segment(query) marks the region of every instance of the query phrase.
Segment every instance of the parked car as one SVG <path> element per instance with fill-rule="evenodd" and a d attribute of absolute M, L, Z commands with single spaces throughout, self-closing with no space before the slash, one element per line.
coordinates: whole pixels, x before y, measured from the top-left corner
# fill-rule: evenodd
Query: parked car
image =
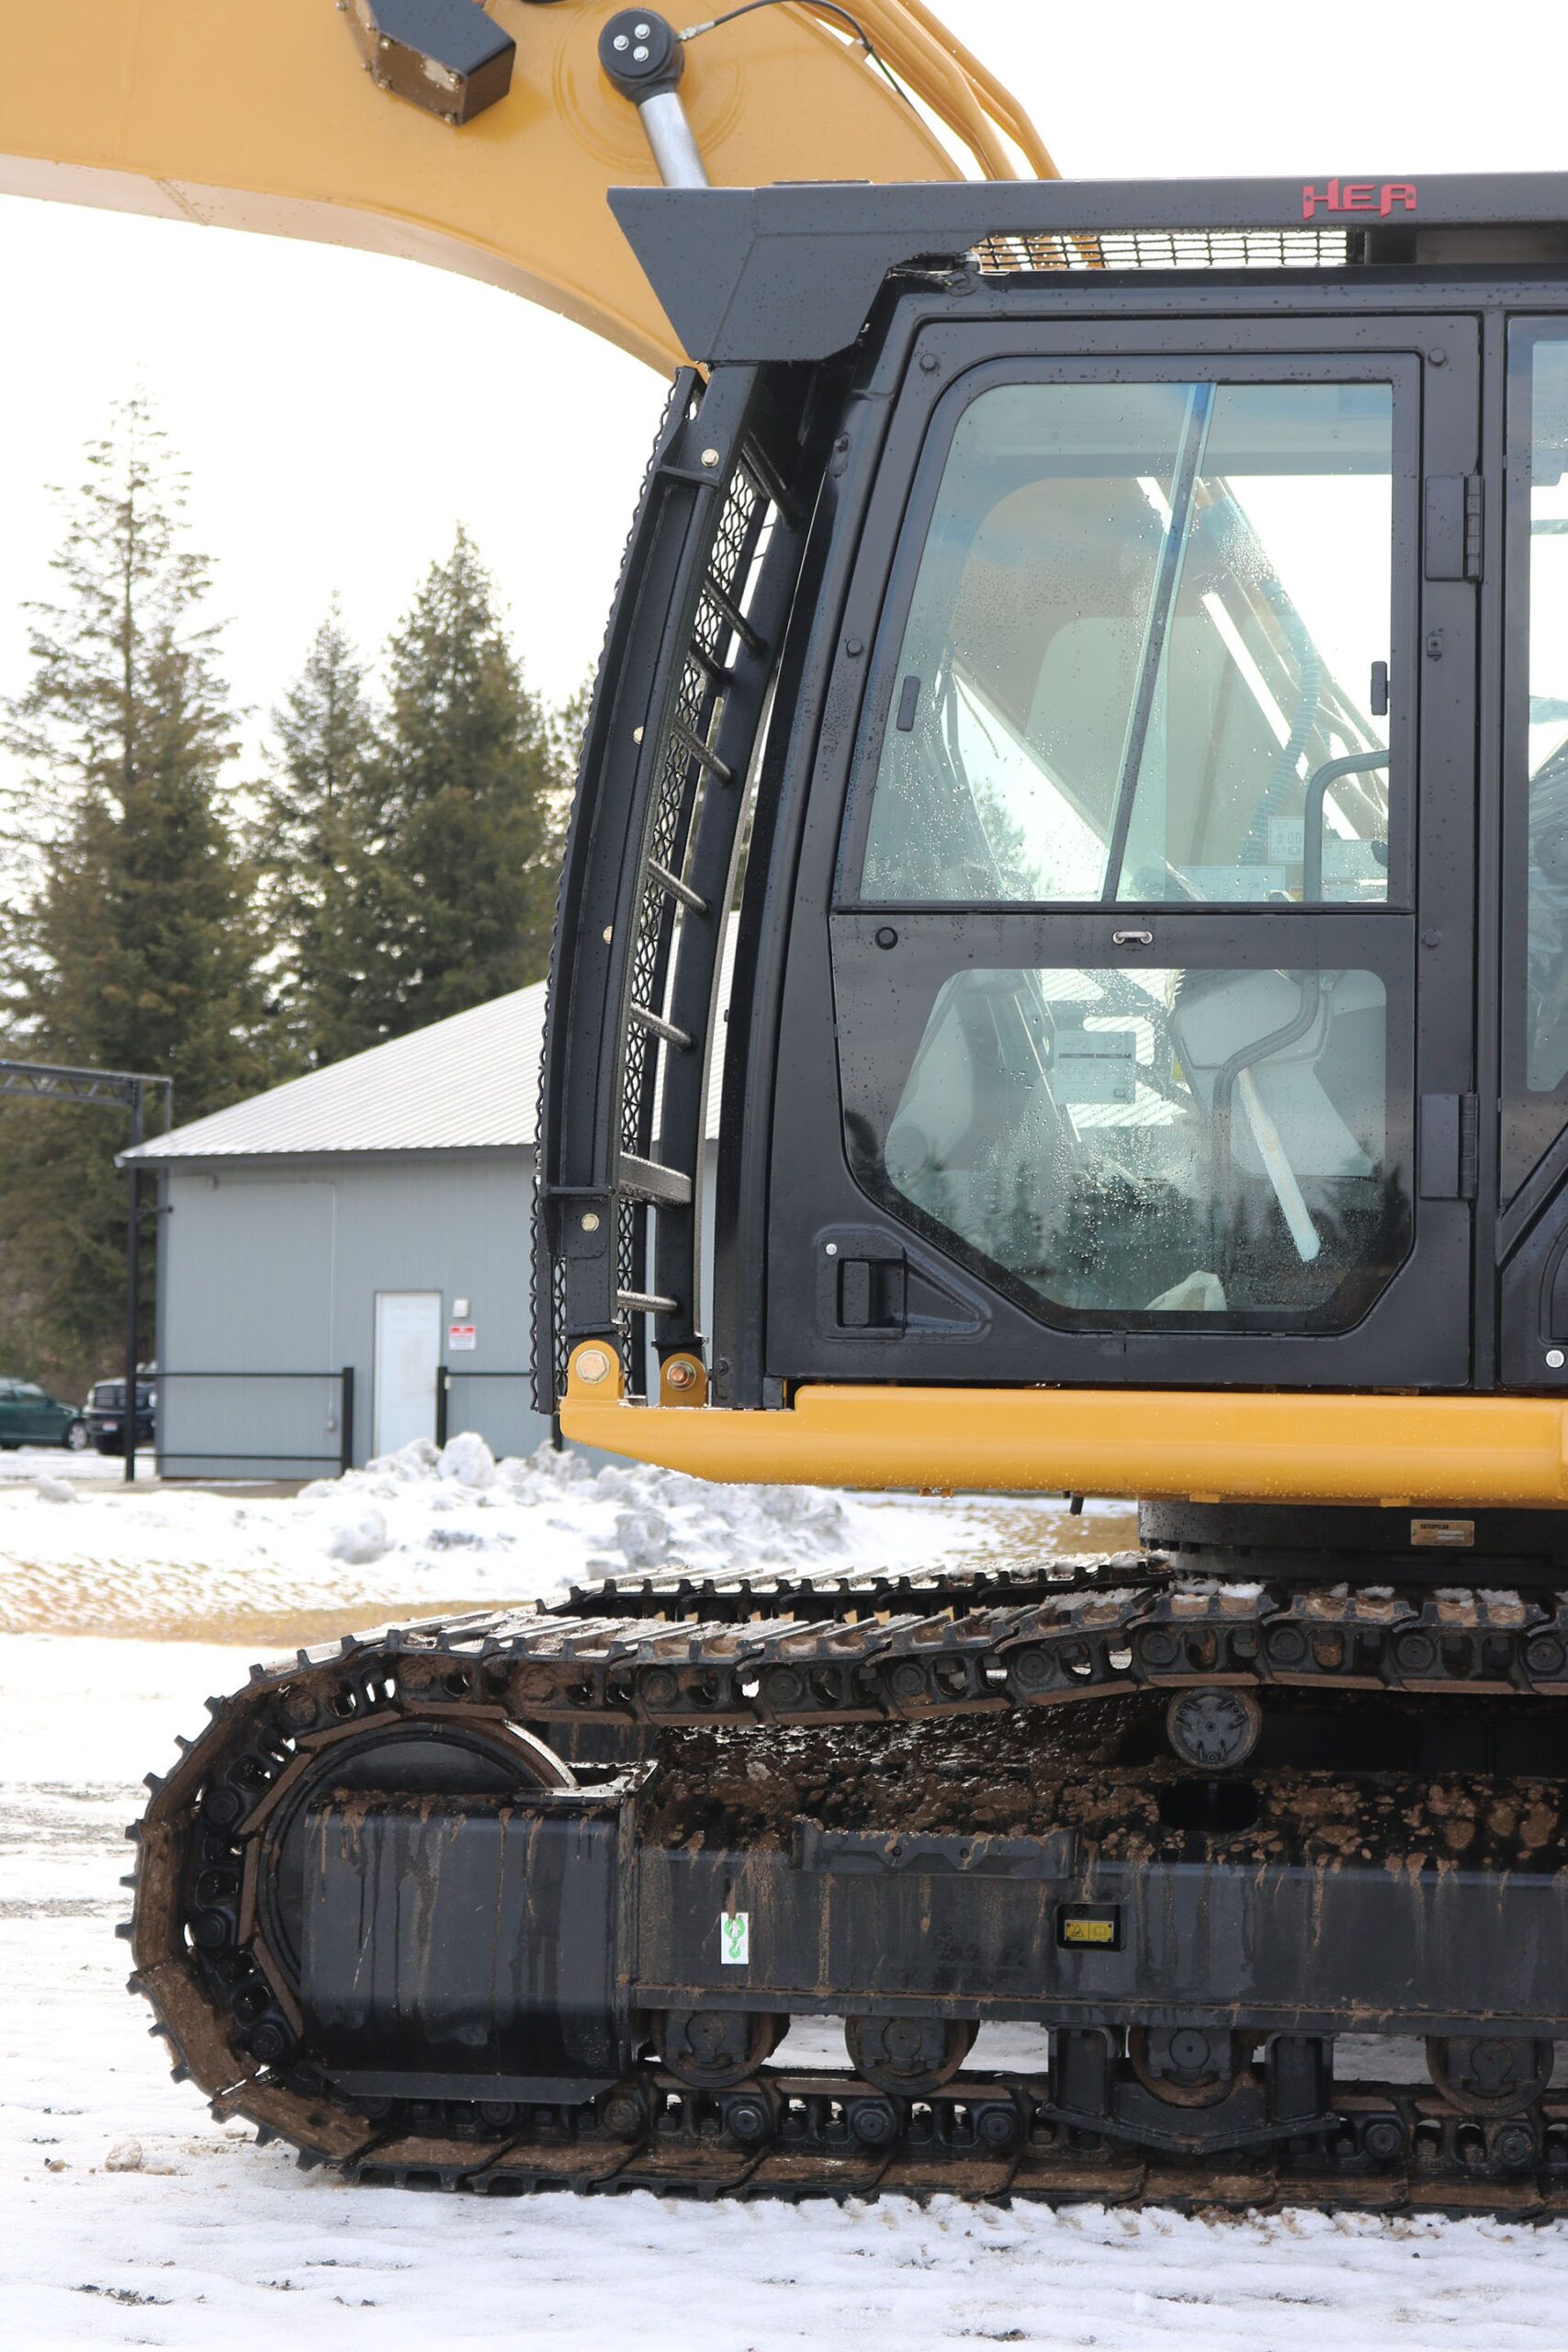
<path fill-rule="evenodd" d="M 0 1448 L 8 1449 L 36 1445 L 59 1445 L 73 1451 L 84 1450 L 90 1439 L 82 1409 L 56 1399 L 36 1384 L 0 1378 Z"/>
<path fill-rule="evenodd" d="M 110 1379 L 95 1384 L 90 1391 L 85 1416 L 88 1438 L 101 1454 L 123 1453 L 125 1447 L 125 1381 Z M 154 1442 L 156 1392 L 153 1381 L 139 1379 L 136 1385 L 136 1418 L 135 1442 L 138 1447 Z"/>

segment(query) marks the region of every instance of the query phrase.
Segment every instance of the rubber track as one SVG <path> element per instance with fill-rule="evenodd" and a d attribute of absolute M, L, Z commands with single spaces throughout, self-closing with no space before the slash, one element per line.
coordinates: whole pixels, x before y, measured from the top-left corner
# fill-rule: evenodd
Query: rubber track
<path fill-rule="evenodd" d="M 449 1719 L 502 1739 L 516 1719 L 634 1724 L 878 1722 L 1070 1703 L 1125 1690 L 1213 1682 L 1559 1697 L 1568 1690 L 1568 1598 L 1491 1592 L 1237 1587 L 1148 1570 L 1137 1556 L 1007 1575 L 812 1580 L 811 1593 L 735 1587 L 721 1603 L 666 1578 L 639 1580 L 638 1605 L 704 1613 L 628 1613 L 615 1587 L 579 1597 L 580 1613 L 518 1609 L 386 1630 L 254 1669 L 245 1690 L 208 1702 L 211 1724 L 151 1792 L 135 1840 L 132 1988 L 149 2000 L 178 2078 L 196 2081 L 220 2117 L 241 2116 L 295 2146 L 303 2163 L 333 2162 L 355 2177 L 511 2194 L 535 2188 L 785 2197 L 937 2193 L 1202 2207 L 1292 2205 L 1568 2216 L 1568 2102 L 1550 2098 L 1528 2120 L 1529 2150 L 1426 2093 L 1391 2086 L 1337 2086 L 1333 2122 L 1288 2158 L 1168 2159 L 1100 2142 L 1087 2146 L 1041 2111 L 1046 2084 L 964 2077 L 916 2110 L 897 2102 L 886 2147 L 858 2145 L 845 2119 L 858 2103 L 890 2104 L 849 2076 L 760 2076 L 765 2099 L 799 2104 L 798 2139 L 750 2149 L 725 2132 L 723 2117 L 736 2095 L 684 2092 L 646 2066 L 638 2081 L 649 2126 L 629 2144 L 566 2109 L 520 2110 L 505 2132 L 477 2132 L 474 2108 L 413 2111 L 382 2121 L 354 2109 L 303 2067 L 275 2075 L 246 2045 L 269 2015 L 299 2029 L 291 1993 L 254 1960 L 254 1873 L 268 1792 L 294 1762 L 378 1721 Z M 230 1948 L 204 1958 L 187 1939 L 187 1920 L 202 1904 L 233 1920 Z M 1393 2165 L 1371 2159 L 1360 2138 L 1376 2120 L 1397 2121 L 1404 2157 Z M 976 2117 L 1001 2110 L 1013 2112 L 1016 2145 L 976 2145 Z"/>

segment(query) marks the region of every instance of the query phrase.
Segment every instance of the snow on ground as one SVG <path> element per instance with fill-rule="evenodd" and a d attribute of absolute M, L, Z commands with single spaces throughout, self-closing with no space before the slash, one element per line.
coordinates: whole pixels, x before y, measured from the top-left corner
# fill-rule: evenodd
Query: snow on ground
<path fill-rule="evenodd" d="M 480 2201 L 343 2185 L 211 2120 L 123 1991 L 123 1824 L 140 1809 L 141 1772 L 167 1767 L 175 1733 L 201 1727 L 204 1696 L 242 1681 L 258 1626 L 282 1642 L 398 1608 L 545 1595 L 592 1569 L 687 1564 L 705 1572 L 902 1565 L 1124 1544 L 1130 1524 L 1108 1509 L 1074 1522 L 1047 1501 L 873 1498 L 709 1487 L 655 1470 L 590 1467 L 570 1456 L 493 1465 L 476 1441 L 460 1440 L 286 1497 L 121 1488 L 99 1478 L 51 1493 L 59 1464 L 44 1458 L 0 1487 L 0 2308 L 7 2352 L 85 2343 L 326 2352 L 480 2345 L 673 2352 L 793 2352 L 862 2339 L 916 2352 L 990 2343 L 1133 2351 L 1201 2342 L 1206 2351 L 1562 2352 L 1568 2340 L 1568 2228 L 1303 2215 L 1203 2221 L 1101 2210 L 969 2209 L 955 2202 L 733 2207 L 657 2198 Z M 1038 2064 L 1009 2028 L 981 2040 L 982 2063 Z M 784 2045 L 796 2064 L 837 2062 L 827 2023 Z M 93 1629 L 168 1637 L 97 1639 Z"/>
<path fill-rule="evenodd" d="M 306 1636 L 395 1614 L 548 1597 L 586 1575 L 686 1566 L 700 1574 L 931 1565 L 998 1551 L 1107 1545 L 1133 1540 L 1131 1519 L 1068 1521 L 1060 1500 L 866 1497 L 806 1488 L 718 1486 L 647 1465 L 614 1463 L 595 1470 L 578 1453 L 549 1450 L 497 1464 L 480 1437 L 462 1432 L 439 1453 L 428 1441 L 289 1497 L 164 1487 L 148 1490 L 61 1479 L 59 1456 L 39 1456 L 29 1483 L 0 1483 L 0 1630 L 130 1633 L 170 1638 L 259 1638 L 304 1611 Z"/>
<path fill-rule="evenodd" d="M 92 1447 L 78 1453 L 57 1447 L 25 1446 L 0 1451 L 0 1486 L 36 1479 L 41 1476 L 83 1482 L 124 1482 L 124 1457 L 100 1454 Z M 138 1448 L 138 1477 L 155 1476 L 155 1457 L 150 1451 Z"/>
<path fill-rule="evenodd" d="M 243 1674 L 244 1653 L 197 1645 L 0 1637 L 0 2298 L 7 2352 L 88 2343 L 296 2352 L 430 2352 L 448 2345 L 564 2347 L 562 2352 L 792 2352 L 860 2343 L 920 2352 L 996 2344 L 1132 2351 L 1201 2345 L 1204 2352 L 1560 2352 L 1568 2339 L 1568 2229 L 1310 2215 L 1204 2221 L 1111 2211 L 968 2209 L 955 2202 L 732 2207 L 652 2197 L 482 2201 L 343 2185 L 211 2120 L 195 2092 L 172 2083 L 141 2007 L 122 1992 L 122 1825 L 140 1806 L 139 1774 L 168 1760 L 173 1731 L 200 1724 L 202 1697 Z"/>

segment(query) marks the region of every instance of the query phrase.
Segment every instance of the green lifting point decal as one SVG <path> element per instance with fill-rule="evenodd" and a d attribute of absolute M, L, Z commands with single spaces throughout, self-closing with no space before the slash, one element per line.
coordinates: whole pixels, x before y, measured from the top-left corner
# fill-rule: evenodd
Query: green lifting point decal
<path fill-rule="evenodd" d="M 725 1964 L 746 1964 L 749 1961 L 749 1913 L 721 1914 L 721 1957 Z"/>

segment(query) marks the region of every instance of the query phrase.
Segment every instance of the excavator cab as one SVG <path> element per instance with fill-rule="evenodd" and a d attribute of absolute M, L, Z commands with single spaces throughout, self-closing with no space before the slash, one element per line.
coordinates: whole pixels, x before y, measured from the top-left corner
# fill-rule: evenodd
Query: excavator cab
<path fill-rule="evenodd" d="M 1147 188 L 1022 187 L 625 193 L 616 209 L 674 322 L 709 373 L 682 379 L 652 469 L 605 652 L 565 885 L 545 1087 L 538 1321 L 540 1399 L 602 1441 L 697 1468 L 856 1475 L 829 1421 L 900 1395 L 937 1483 L 1100 1484 L 1106 1451 L 1083 1437 L 1085 1396 L 1127 1437 L 1126 1390 L 1185 1461 L 1123 1443 L 1122 1493 L 1462 1508 L 1553 1507 L 1563 1474 L 1532 1406 L 1464 1424 L 1420 1415 L 1426 1398 L 1554 1396 L 1568 1381 L 1568 1009 L 1562 630 L 1568 392 L 1562 191 L 1548 182 L 1325 183 Z M 1196 1441 L 1181 1396 L 1231 1393 L 1258 1437 L 1247 1465 Z M 974 1444 L 979 1391 L 1015 1412 L 1029 1389 L 1041 1408 L 987 1468 Z M 1344 1490 L 1348 1407 L 1401 1458 Z M 711 1079 L 723 1106 L 711 1200 L 704 1201 L 702 1123 Z M 736 1408 L 757 1435 L 739 1446 L 712 1407 Z"/>

